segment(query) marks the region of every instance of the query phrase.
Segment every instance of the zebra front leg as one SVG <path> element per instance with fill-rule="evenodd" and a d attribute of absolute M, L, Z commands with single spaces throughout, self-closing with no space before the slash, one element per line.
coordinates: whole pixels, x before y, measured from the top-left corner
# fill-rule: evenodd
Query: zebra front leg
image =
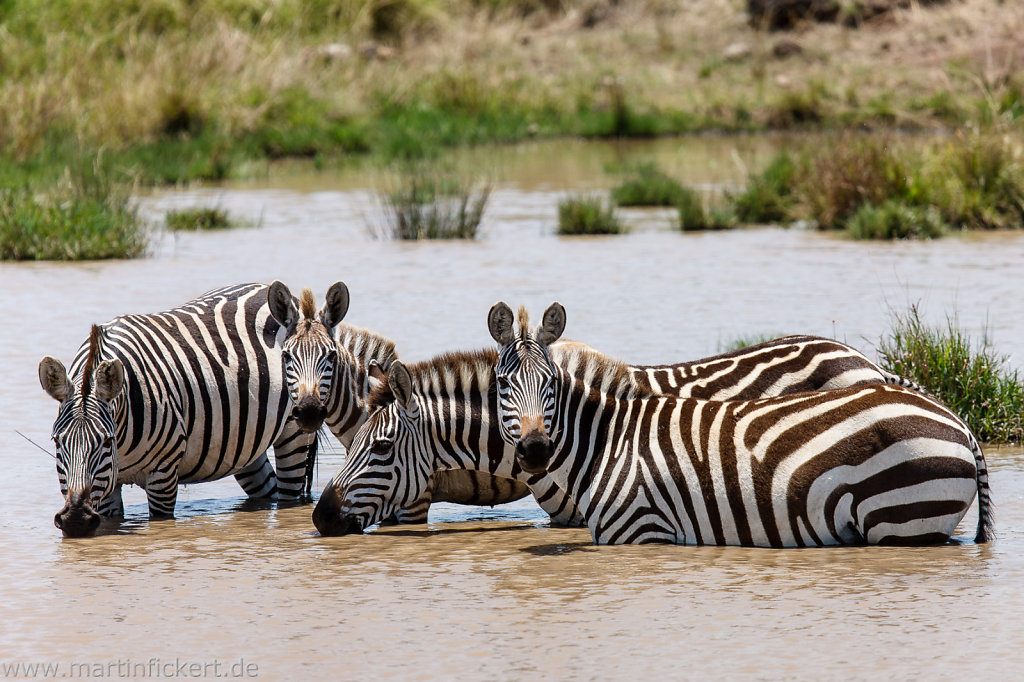
<path fill-rule="evenodd" d="M 150 520 L 156 520 L 169 519 L 174 517 L 174 512 L 178 488 L 178 472 L 176 464 L 169 470 L 154 470 L 148 475 L 145 486 L 148 501 Z"/>
<path fill-rule="evenodd" d="M 122 495 L 122 485 L 118 482 L 112 492 L 99 503 L 96 510 L 101 516 L 107 519 L 123 519 L 124 515 L 124 509 Z"/>
<path fill-rule="evenodd" d="M 296 499 L 302 497 L 307 477 L 307 463 L 310 457 L 315 457 L 317 432 L 307 433 L 300 430 L 295 422 L 289 419 L 282 434 L 273 444 L 279 497 Z"/>
<path fill-rule="evenodd" d="M 278 491 L 277 478 L 274 468 L 265 451 L 258 458 L 234 475 L 237 481 L 245 493 L 251 498 L 272 498 L 276 496 Z"/>
<path fill-rule="evenodd" d="M 552 524 L 557 526 L 580 527 L 585 526 L 586 522 L 576 505 L 566 493 L 559 488 L 547 474 L 540 474 L 530 478 L 527 483 L 540 507 L 550 516 Z"/>

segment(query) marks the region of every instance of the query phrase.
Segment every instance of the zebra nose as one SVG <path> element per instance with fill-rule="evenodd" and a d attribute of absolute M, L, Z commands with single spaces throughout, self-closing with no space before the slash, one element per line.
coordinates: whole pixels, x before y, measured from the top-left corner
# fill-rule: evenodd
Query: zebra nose
<path fill-rule="evenodd" d="M 327 415 L 327 410 L 325 406 L 317 397 L 310 395 L 305 395 L 292 410 L 292 414 L 299 426 L 304 432 L 309 433 L 317 431 L 322 426 L 323 422 Z"/>
<path fill-rule="evenodd" d="M 520 466 L 525 472 L 533 474 L 545 472 L 553 454 L 554 448 L 552 439 L 544 433 L 532 432 L 524 436 L 516 445 L 516 457 Z"/>
<path fill-rule="evenodd" d="M 332 485 L 326 489 L 317 504 L 312 514 L 312 520 L 319 533 L 324 537 L 337 536 L 362 532 L 362 528 L 358 518 L 341 512 L 341 495 L 337 487 Z"/>
<path fill-rule="evenodd" d="M 101 517 L 84 501 L 79 498 L 71 500 L 65 504 L 64 508 L 54 516 L 54 525 L 62 531 L 64 537 L 72 538 L 89 537 L 94 535 L 101 522 Z"/>

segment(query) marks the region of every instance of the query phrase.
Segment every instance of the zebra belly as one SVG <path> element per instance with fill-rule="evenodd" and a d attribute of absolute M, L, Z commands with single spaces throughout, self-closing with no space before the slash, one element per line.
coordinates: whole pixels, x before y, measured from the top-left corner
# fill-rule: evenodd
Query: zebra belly
<path fill-rule="evenodd" d="M 485 472 L 470 470 L 444 470 L 433 473 L 433 502 L 448 502 L 469 505 L 484 505 L 491 506 L 516 501 L 530 494 L 530 488 L 523 483 L 512 479 L 492 475 Z"/>

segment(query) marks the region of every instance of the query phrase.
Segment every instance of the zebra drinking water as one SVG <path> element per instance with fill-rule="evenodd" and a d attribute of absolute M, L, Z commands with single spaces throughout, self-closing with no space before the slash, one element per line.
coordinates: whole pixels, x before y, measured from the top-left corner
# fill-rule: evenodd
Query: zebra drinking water
<path fill-rule="evenodd" d="M 153 314 L 120 316 L 103 325 L 96 325 L 76 355 L 69 373 L 58 359 L 45 356 L 38 366 L 41 385 L 60 405 L 52 431 L 56 452 L 58 480 L 66 502 L 53 521 L 69 537 L 93 535 L 102 517 L 122 517 L 121 485 L 137 484 L 146 491 L 151 519 L 172 517 L 179 483 L 210 481 L 233 474 L 249 496 L 298 496 L 302 488 L 304 464 L 315 434 L 305 432 L 291 419 L 279 348 L 284 331 L 271 317 L 266 301 L 266 285 L 244 284 L 215 290 L 172 310 Z M 265 453 L 273 444 L 278 473 Z"/>
<path fill-rule="evenodd" d="M 492 335 L 501 346 L 495 369 L 502 433 L 515 448 L 516 461 L 526 472 L 548 472 L 579 506 L 596 543 L 613 544 L 656 542 L 784 547 L 848 544 L 931 544 L 948 541 L 977 494 L 979 506 L 976 542 L 986 542 L 993 528 L 986 460 L 974 436 L 958 417 L 929 397 L 900 387 L 875 385 L 749 401 L 711 401 L 660 396 L 636 380 L 626 367 L 580 348 L 555 361 L 549 349 L 565 328 L 565 310 L 556 302 L 546 310 L 541 324 L 531 331 L 525 311 L 520 309 L 518 325 L 506 304 L 493 306 L 487 322 Z"/>
<path fill-rule="evenodd" d="M 396 361 L 391 365 L 386 381 L 371 396 L 366 423 L 353 440 L 346 463 L 326 488 L 314 512 L 314 523 L 323 535 L 362 531 L 414 500 L 436 473 L 461 469 L 513 477 L 530 485 L 545 511 L 560 507 L 562 519 L 576 506 L 547 476 L 529 475 L 515 461 L 514 449 L 504 439 L 499 422 L 494 372 L 497 354 L 492 350 L 449 354 L 407 367 Z M 832 388 L 836 386 L 881 384 L 903 380 L 885 372 L 855 350 L 832 340 L 803 336 L 785 338 L 698 361 L 673 365 L 625 367 L 634 380 L 652 391 L 651 383 L 674 395 L 710 395 L 746 398 Z M 550 355 L 557 364 L 577 351 L 604 357 L 581 343 L 560 341 L 550 347 Z"/>

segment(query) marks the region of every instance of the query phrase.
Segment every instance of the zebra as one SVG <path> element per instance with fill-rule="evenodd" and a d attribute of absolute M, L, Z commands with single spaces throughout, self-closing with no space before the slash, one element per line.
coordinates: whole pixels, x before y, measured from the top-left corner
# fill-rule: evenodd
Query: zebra
<path fill-rule="evenodd" d="M 323 535 L 361 531 L 409 503 L 430 484 L 420 478 L 461 469 L 515 478 L 529 485 L 543 508 L 556 519 L 573 518 L 569 525 L 583 522 L 575 505 L 547 476 L 530 475 L 514 462 L 514 452 L 506 442 L 499 425 L 494 379 L 495 351 L 482 351 L 447 354 L 407 367 L 396 360 L 369 400 L 367 423 L 351 443 L 348 460 L 324 490 L 314 512 L 314 523 Z M 711 394 L 744 398 L 831 388 L 835 386 L 880 384 L 902 381 L 878 367 L 853 348 L 828 339 L 806 336 L 791 336 L 738 351 L 678 365 L 626 367 L 633 379 L 653 392 L 652 384 L 674 395 Z M 580 349 L 599 358 L 597 351 L 579 342 L 559 340 L 549 348 L 554 363 Z"/>
<path fill-rule="evenodd" d="M 501 347 L 495 370 L 502 434 L 515 449 L 515 460 L 526 473 L 548 472 L 578 505 L 597 544 L 660 543 L 795 547 L 855 544 L 931 544 L 947 542 L 977 495 L 979 509 L 975 542 L 987 542 L 994 528 L 986 461 L 976 438 L 957 416 L 931 398 L 899 386 L 879 384 L 745 401 L 712 401 L 661 396 L 635 380 L 626 367 L 580 348 L 556 362 L 548 349 L 565 329 L 565 309 L 556 302 L 545 311 L 541 324 L 531 331 L 525 309 L 520 309 L 517 325 L 508 305 L 499 302 L 489 312 L 488 328 Z"/>
<path fill-rule="evenodd" d="M 102 325 L 95 325 L 74 358 L 69 372 L 57 358 L 45 356 L 38 365 L 41 387 L 60 404 L 52 430 L 60 488 L 66 502 L 53 521 L 66 537 L 82 537 L 94 534 L 102 518 L 123 518 L 122 484 L 136 484 L 146 490 L 150 519 L 173 518 L 179 483 L 210 481 L 233 474 L 249 497 L 298 496 L 302 490 L 304 463 L 315 437 L 289 418 L 289 402 L 283 379 L 279 340 L 284 331 L 271 316 L 266 302 L 266 284 L 244 284 L 213 290 L 179 307 L 161 313 L 119 316 Z M 273 444 L 277 472 L 265 451 Z"/>
<path fill-rule="evenodd" d="M 385 380 L 384 373 L 396 358 L 395 343 L 381 335 L 340 322 L 348 308 L 348 291 L 340 281 L 328 289 L 324 308 L 318 313 L 312 291 L 304 288 L 297 300 L 284 283 L 275 280 L 266 292 L 270 314 L 286 330 L 281 342 L 285 379 L 292 407 L 292 414 L 304 432 L 313 434 L 325 424 L 346 449 L 350 447 L 353 437 L 366 418 L 368 397 L 372 388 Z M 430 504 L 435 501 L 477 505 L 493 505 L 514 501 L 531 494 L 531 489 L 519 481 L 469 470 L 438 473 L 425 488 L 421 496 L 395 512 L 394 520 L 401 523 L 422 523 L 426 521 Z M 543 502 L 559 523 L 571 523 L 575 516 L 574 509 L 566 515 L 563 499 L 548 504 L 548 495 Z M 314 457 L 306 459 L 306 491 L 311 486 Z"/>

